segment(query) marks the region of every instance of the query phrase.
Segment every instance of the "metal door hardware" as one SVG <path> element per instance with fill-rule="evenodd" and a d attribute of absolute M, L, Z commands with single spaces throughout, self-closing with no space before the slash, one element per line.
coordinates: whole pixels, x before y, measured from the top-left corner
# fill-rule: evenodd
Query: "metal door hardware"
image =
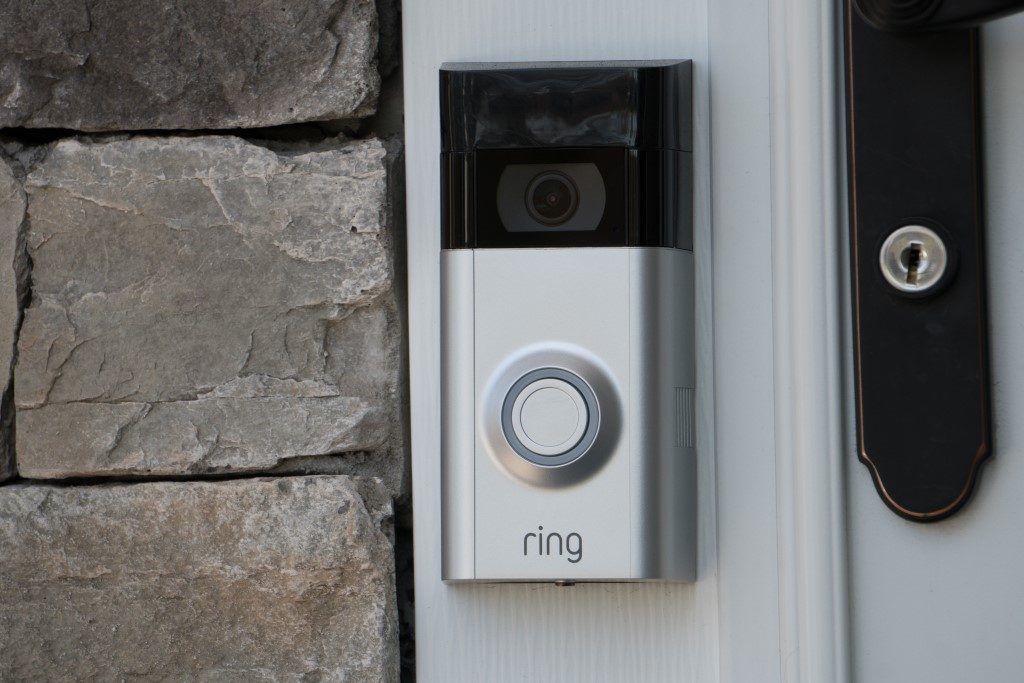
<path fill-rule="evenodd" d="M 981 465 L 991 452 L 980 130 L 979 24 L 1024 8 L 1022 0 L 845 0 L 845 32 L 853 326 L 856 373 L 858 456 L 870 471 L 879 494 L 894 512 L 913 521 L 936 521 L 956 512 L 970 497 Z"/>
<path fill-rule="evenodd" d="M 1023 10 L 1024 4 L 1021 0 L 855 0 L 859 15 L 875 28 L 885 31 L 914 32 L 974 27 L 986 22 Z"/>
<path fill-rule="evenodd" d="M 923 296 L 935 292 L 944 281 L 949 271 L 949 254 L 944 241 L 933 229 L 919 225 L 906 225 L 894 230 L 884 242 L 879 255 L 879 263 L 883 274 L 889 284 L 898 291 L 906 295 Z"/>

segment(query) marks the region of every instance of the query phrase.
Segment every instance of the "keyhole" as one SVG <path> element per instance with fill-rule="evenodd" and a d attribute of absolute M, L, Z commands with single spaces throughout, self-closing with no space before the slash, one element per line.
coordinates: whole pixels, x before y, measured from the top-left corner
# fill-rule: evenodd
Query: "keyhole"
<path fill-rule="evenodd" d="M 923 256 L 922 243 L 914 241 L 901 253 L 900 259 L 903 266 L 907 270 L 906 283 L 912 285 L 916 285 L 918 281 L 918 276 L 922 266 Z"/>
<path fill-rule="evenodd" d="M 936 289 L 946 272 L 949 258 L 946 245 L 938 234 L 929 227 L 918 225 L 905 225 L 893 231 L 885 240 L 879 253 L 879 262 L 881 273 L 887 282 L 898 291 L 916 296 L 921 296 Z"/>

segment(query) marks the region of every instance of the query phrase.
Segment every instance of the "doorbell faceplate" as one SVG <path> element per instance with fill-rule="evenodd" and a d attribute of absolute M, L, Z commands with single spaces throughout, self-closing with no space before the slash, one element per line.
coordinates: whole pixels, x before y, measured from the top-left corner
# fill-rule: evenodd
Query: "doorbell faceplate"
<path fill-rule="evenodd" d="M 691 63 L 687 61 L 517 64 L 453 64 L 442 67 L 442 452 L 443 578 L 448 581 L 594 581 L 693 580 L 695 572 L 694 328 L 692 225 Z"/>

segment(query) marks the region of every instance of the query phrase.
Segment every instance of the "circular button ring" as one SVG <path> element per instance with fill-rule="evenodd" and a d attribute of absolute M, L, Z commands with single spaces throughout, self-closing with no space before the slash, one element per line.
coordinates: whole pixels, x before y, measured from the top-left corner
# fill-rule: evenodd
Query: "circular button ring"
<path fill-rule="evenodd" d="M 601 422 L 600 408 L 594 390 L 579 376 L 564 369 L 548 367 L 533 370 L 520 377 L 506 393 L 501 410 L 501 426 L 507 443 L 520 457 L 536 465 L 547 467 L 559 467 L 575 461 L 588 451 L 597 437 Z M 546 408 L 552 414 L 544 415 Z M 576 415 L 573 423 L 573 410 Z"/>
<path fill-rule="evenodd" d="M 575 387 L 561 379 L 545 378 L 527 385 L 514 400 L 512 411 L 512 421 L 513 431 L 525 447 L 537 454 L 549 456 L 562 454 L 572 449 L 584 435 L 588 421 L 588 409 L 584 398 Z"/>

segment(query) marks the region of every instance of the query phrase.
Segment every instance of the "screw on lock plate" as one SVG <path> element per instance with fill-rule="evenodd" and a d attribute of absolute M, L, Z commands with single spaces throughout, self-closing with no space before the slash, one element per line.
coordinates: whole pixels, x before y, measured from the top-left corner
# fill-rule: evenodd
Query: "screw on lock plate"
<path fill-rule="evenodd" d="M 925 294 L 937 287 L 946 271 L 949 263 L 949 255 L 944 241 L 933 229 L 919 225 L 906 225 L 897 229 L 888 236 L 883 245 L 879 256 L 879 260 L 882 273 L 888 283 L 900 292 L 910 294 Z"/>

